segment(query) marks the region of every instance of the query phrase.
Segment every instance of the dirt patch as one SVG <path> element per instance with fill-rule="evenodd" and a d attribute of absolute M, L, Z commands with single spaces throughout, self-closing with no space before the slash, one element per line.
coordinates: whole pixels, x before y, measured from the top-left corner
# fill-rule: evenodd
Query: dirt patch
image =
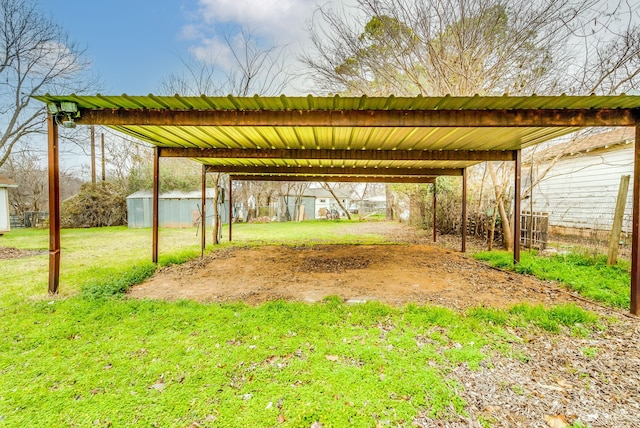
<path fill-rule="evenodd" d="M 35 250 L 25 250 L 9 247 L 4 247 L 0 246 L 0 260 L 5 259 L 13 259 L 17 258 L 28 257 L 42 254 L 47 251 Z"/>
<path fill-rule="evenodd" d="M 522 302 L 554 304 L 575 300 L 558 286 L 531 278 L 497 270 L 455 251 L 422 244 L 400 245 L 324 245 L 307 247 L 268 246 L 257 248 L 231 248 L 185 264 L 162 269 L 150 280 L 132 289 L 129 296 L 136 298 L 177 299 L 191 299 L 204 302 L 219 301 L 243 301 L 253 304 L 279 299 L 314 302 L 330 295 L 337 295 L 346 301 L 357 302 L 375 300 L 390 304 L 401 305 L 411 302 L 420 304 L 429 303 L 443 305 L 458 309 L 479 305 L 505 307 Z"/>

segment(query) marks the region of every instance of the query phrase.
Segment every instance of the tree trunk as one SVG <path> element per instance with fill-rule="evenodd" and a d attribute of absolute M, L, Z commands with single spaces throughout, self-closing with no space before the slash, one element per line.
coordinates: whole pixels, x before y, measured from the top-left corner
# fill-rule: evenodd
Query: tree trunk
<path fill-rule="evenodd" d="M 503 188 L 501 189 L 494 166 L 491 162 L 487 163 L 487 167 L 493 183 L 494 191 L 496 200 L 496 204 L 500 214 L 502 222 L 503 234 L 505 246 L 507 250 L 511 250 L 513 247 L 513 239 L 510 224 L 511 224 L 509 216 L 506 212 L 504 197 L 506 193 L 505 189 L 506 185 L 502 184 Z"/>
<path fill-rule="evenodd" d="M 388 184 L 385 186 L 386 206 L 386 220 L 393 220 L 394 216 L 394 200 L 393 195 L 390 189 L 390 187 Z"/>
<path fill-rule="evenodd" d="M 330 187 L 328 183 L 324 182 L 323 185 L 325 189 L 329 191 L 340 207 L 346 215 L 349 220 L 351 220 L 351 217 L 348 211 L 344 206 L 337 196 L 335 194 L 331 187 Z"/>

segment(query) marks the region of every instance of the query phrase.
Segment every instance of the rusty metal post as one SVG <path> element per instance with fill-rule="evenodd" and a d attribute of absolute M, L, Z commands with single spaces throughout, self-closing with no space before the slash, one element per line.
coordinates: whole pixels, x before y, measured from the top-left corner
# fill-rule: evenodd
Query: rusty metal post
<path fill-rule="evenodd" d="M 513 240 L 513 259 L 515 264 L 520 262 L 521 217 L 521 151 L 517 149 L 514 153 L 515 172 L 514 193 L 514 224 L 513 229 L 514 233 Z"/>
<path fill-rule="evenodd" d="M 637 125 L 635 133 L 634 154 L 633 198 L 632 239 L 632 266 L 631 270 L 630 299 L 630 312 L 635 315 L 640 315 L 640 302 L 639 298 L 640 290 L 640 125 Z"/>
<path fill-rule="evenodd" d="M 435 244 L 437 238 L 436 223 L 437 218 L 436 217 L 437 198 L 436 193 L 436 183 L 434 180 L 433 187 L 433 192 L 432 221 L 433 237 L 433 241 Z"/>
<path fill-rule="evenodd" d="M 60 231 L 60 187 L 59 164 L 59 149 L 58 126 L 53 115 L 48 114 L 47 120 L 48 128 L 48 175 L 49 219 L 49 230 L 50 234 L 49 249 L 49 281 L 48 290 L 50 294 L 57 294 L 59 289 L 60 258 L 61 254 Z"/>
<path fill-rule="evenodd" d="M 158 263 L 158 249 L 159 227 L 159 151 L 158 147 L 154 147 L 153 181 L 152 211 L 152 263 Z"/>
<path fill-rule="evenodd" d="M 232 185 L 233 179 L 229 178 L 229 242 L 233 241 L 232 240 L 232 225 L 233 221 L 232 217 L 233 211 L 232 187 Z"/>
<path fill-rule="evenodd" d="M 202 164 L 202 199 L 201 204 L 202 202 L 201 215 L 201 258 L 203 258 L 206 245 L 206 166 Z"/>
<path fill-rule="evenodd" d="M 464 254 L 466 251 L 467 226 L 467 177 L 466 168 L 463 168 L 462 173 L 462 246 L 461 250 Z"/>

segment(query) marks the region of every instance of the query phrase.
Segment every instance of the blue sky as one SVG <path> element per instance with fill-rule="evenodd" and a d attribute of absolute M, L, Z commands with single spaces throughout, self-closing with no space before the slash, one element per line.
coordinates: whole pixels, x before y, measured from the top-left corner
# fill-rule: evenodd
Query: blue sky
<path fill-rule="evenodd" d="M 51 0 L 36 0 L 44 15 L 49 16 L 67 32 L 70 38 L 86 48 L 86 58 L 92 62 L 91 71 L 99 75 L 103 84 L 100 92 L 107 94 L 145 95 L 149 93 L 158 93 L 161 80 L 173 72 L 178 72 L 182 69 L 181 58 L 186 59 L 191 55 L 201 58 L 214 56 L 222 67 L 226 61 L 221 41 L 221 33 L 227 29 L 240 27 L 249 28 L 261 37 L 279 44 L 286 44 L 292 52 L 298 52 L 307 38 L 304 28 L 315 7 L 315 0 L 111 0 L 104 1 L 89 0 L 66 3 L 55 2 Z"/>

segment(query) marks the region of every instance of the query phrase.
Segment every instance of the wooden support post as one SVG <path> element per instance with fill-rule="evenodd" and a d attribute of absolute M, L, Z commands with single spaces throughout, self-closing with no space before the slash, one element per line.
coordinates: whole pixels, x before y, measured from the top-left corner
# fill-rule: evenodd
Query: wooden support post
<path fill-rule="evenodd" d="M 464 254 L 466 251 L 467 226 L 467 180 L 466 167 L 462 171 L 462 246 L 461 250 Z"/>
<path fill-rule="evenodd" d="M 152 209 L 152 263 L 158 263 L 158 249 L 159 227 L 159 159 L 159 151 L 157 147 L 155 147 L 154 152 L 153 177 L 153 186 Z"/>
<path fill-rule="evenodd" d="M 233 241 L 232 240 L 232 227 L 233 219 L 232 217 L 233 213 L 233 206 L 232 189 L 232 185 L 233 181 L 230 177 L 229 180 L 229 242 Z"/>
<path fill-rule="evenodd" d="M 622 229 L 625 208 L 630 178 L 630 175 L 622 175 L 621 177 L 612 227 L 609 243 L 607 265 L 611 266 L 617 263 L 618 252 L 620 236 Z"/>
<path fill-rule="evenodd" d="M 437 192 L 436 183 L 434 180 L 433 187 L 433 192 L 432 221 L 433 237 L 433 241 L 435 244 L 437 237 L 436 221 L 437 219 L 436 214 L 437 202 L 437 198 L 436 194 Z"/>
<path fill-rule="evenodd" d="M 202 198 L 201 202 L 202 206 L 201 211 L 201 220 L 200 218 L 201 226 L 201 258 L 205 257 L 204 256 L 204 252 L 206 247 L 206 169 L 205 165 L 202 165 Z"/>
<path fill-rule="evenodd" d="M 635 133 L 634 166 L 633 189 L 633 209 L 632 232 L 632 261 L 631 276 L 630 293 L 631 297 L 630 308 L 630 312 L 635 315 L 640 315 L 640 221 L 640 125 L 637 125 Z"/>
<path fill-rule="evenodd" d="M 105 157 L 105 140 L 104 133 L 102 133 L 101 136 L 101 173 L 102 171 L 101 177 L 103 182 L 106 181 Z"/>
<path fill-rule="evenodd" d="M 513 220 L 514 224 L 513 229 L 514 233 L 513 240 L 513 259 L 515 264 L 520 262 L 521 219 L 521 150 L 516 150 L 514 154 L 515 171 L 514 188 L 514 213 Z"/>
<path fill-rule="evenodd" d="M 50 234 L 49 251 L 49 279 L 48 290 L 50 294 L 57 294 L 59 289 L 60 258 L 61 254 L 60 231 L 60 187 L 59 164 L 59 148 L 58 127 L 53 116 L 49 114 L 47 119 L 48 129 L 48 181 L 49 189 L 48 193 L 49 199 L 49 230 Z"/>

